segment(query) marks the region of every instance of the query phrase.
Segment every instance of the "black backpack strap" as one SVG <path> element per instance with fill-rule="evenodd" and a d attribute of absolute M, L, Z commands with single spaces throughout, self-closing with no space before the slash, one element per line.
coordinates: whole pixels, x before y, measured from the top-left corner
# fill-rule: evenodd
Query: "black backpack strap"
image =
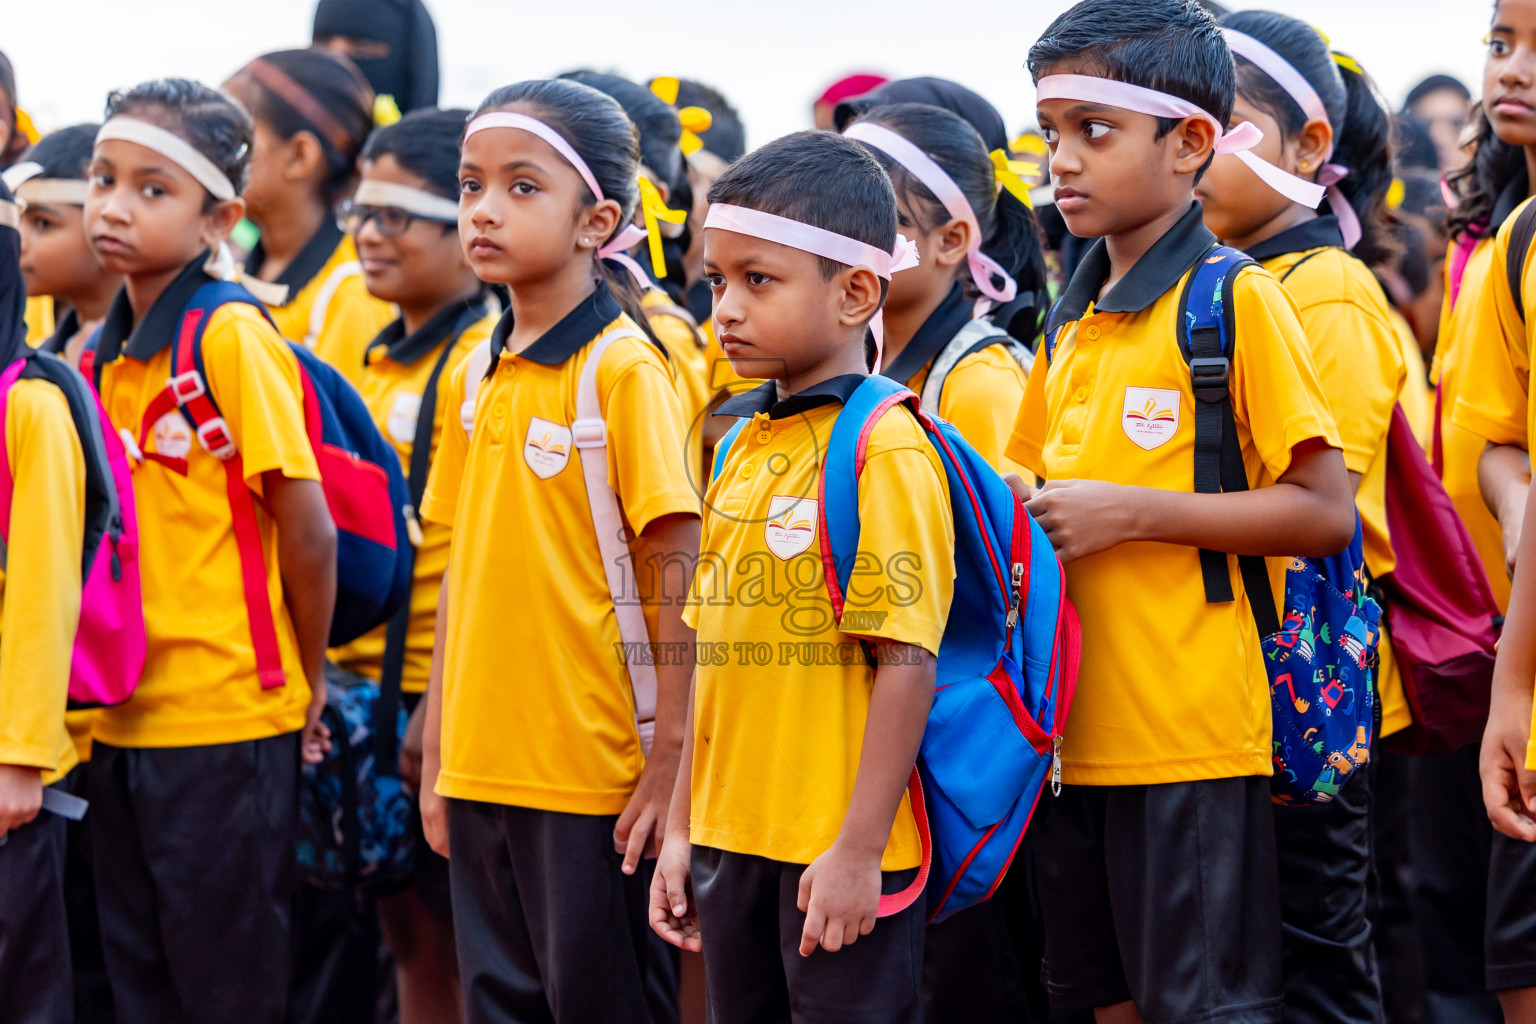
<path fill-rule="evenodd" d="M 1525 316 L 1523 297 L 1523 283 L 1525 262 L 1533 241 L 1536 236 L 1536 203 L 1526 202 L 1512 227 L 1505 269 L 1511 296 L 1518 314 L 1523 322 Z"/>
<path fill-rule="evenodd" d="M 1180 304 L 1183 333 L 1179 343 L 1189 365 L 1195 402 L 1194 492 L 1216 494 L 1249 489 L 1230 394 L 1232 340 L 1236 338 L 1235 303 L 1228 301 L 1238 273 L 1255 262 L 1233 248 L 1216 246 L 1203 255 L 1188 277 Z M 1264 558 L 1256 556 L 1238 556 L 1239 568 L 1261 637 L 1278 632 L 1279 622 Z M 1207 602 L 1219 603 L 1233 600 L 1226 553 L 1203 548 L 1198 551 Z"/>
<path fill-rule="evenodd" d="M 1329 247 L 1316 250 L 1304 256 L 1289 268 L 1279 279 L 1282 283 L 1286 280 L 1299 268 L 1311 259 L 1328 250 L 1333 247 Z"/>

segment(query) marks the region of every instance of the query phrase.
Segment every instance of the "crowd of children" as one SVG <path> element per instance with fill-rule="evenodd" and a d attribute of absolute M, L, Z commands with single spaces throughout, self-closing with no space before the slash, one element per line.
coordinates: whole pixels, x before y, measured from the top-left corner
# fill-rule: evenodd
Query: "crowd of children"
<path fill-rule="evenodd" d="M 0 65 L 0 1024 L 774 1022 L 1536 1024 L 1536 529 L 1531 530 L 1531 303 L 1536 295 L 1536 0 L 1496 0 L 1480 91 L 1432 76 L 1393 115 L 1362 66 L 1296 17 L 1191 0 L 1078 0 L 1019 55 L 1039 130 L 1013 138 L 988 100 L 950 80 L 850 75 L 816 101 L 816 127 L 752 149 L 727 98 L 700 82 L 583 71 L 499 87 L 473 110 L 438 108 L 435 31 L 420 0 L 322 0 L 311 46 L 257 56 L 217 88 L 172 78 L 110 92 L 102 121 L 36 135 Z M 1338 563 L 1348 626 L 1290 602 L 1303 575 Z M 1414 579 L 1463 580 L 1472 605 L 1437 609 Z M 998 641 L 981 678 L 957 666 L 994 617 Z M 1346 721 L 1353 741 L 1332 749 L 1290 712 Z M 998 870 L 974 893 L 965 876 L 1007 836 Z M 969 829 L 979 838 L 956 863 L 940 841 Z"/>

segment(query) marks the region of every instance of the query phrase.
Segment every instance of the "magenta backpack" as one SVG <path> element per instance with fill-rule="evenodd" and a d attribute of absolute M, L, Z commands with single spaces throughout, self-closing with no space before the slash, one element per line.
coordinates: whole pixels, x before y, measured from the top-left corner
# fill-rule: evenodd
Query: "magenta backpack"
<path fill-rule="evenodd" d="M 7 405 L 13 385 L 22 378 L 43 379 L 57 386 L 66 398 L 81 446 L 86 470 L 86 499 L 82 573 L 83 587 L 81 610 L 74 646 L 68 692 L 70 709 L 117 705 L 129 699 L 137 688 L 147 652 L 139 567 L 139 538 L 129 463 L 123 445 L 93 389 L 80 374 L 62 360 L 48 353 L 30 352 L 0 371 L 0 430 L 6 422 Z M 7 444 L 0 442 L 0 538 L 9 541 L 14 483 Z M 22 510 L 23 514 L 38 514 L 40 510 Z"/>

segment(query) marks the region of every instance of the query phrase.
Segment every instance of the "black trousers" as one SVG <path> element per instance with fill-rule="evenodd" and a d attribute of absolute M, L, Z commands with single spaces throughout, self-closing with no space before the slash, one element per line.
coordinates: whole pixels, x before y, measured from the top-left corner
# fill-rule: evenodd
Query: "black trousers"
<path fill-rule="evenodd" d="M 33 821 L 9 832 L 0 848 L 0 1024 L 71 1024 L 73 1017 L 72 977 L 64 891 L 66 836 L 66 821 L 44 810 Z"/>
<path fill-rule="evenodd" d="M 450 867 L 455 931 L 467 1024 L 646 1024 L 646 891 L 642 873 L 625 876 L 611 838 L 616 816 L 572 814 L 454 799 L 449 799 Z"/>
<path fill-rule="evenodd" d="M 261 740 L 185 748 L 119 748 L 96 742 L 90 767 L 91 810 L 88 814 L 104 950 L 119 1018 L 132 1024 L 285 1024 L 290 963 L 290 911 L 295 874 L 295 830 L 299 760 L 297 732 Z"/>
<path fill-rule="evenodd" d="M 64 887 L 74 985 L 75 1024 L 114 1024 L 116 1017 L 103 954 L 89 837 L 89 822 L 85 819 L 65 823 L 67 836 Z M 89 802 L 88 763 L 80 763 L 58 784 L 68 792 Z"/>
<path fill-rule="evenodd" d="M 1025 980 L 1011 937 L 1006 905 L 999 895 L 935 924 L 926 930 L 922 986 L 923 1024 L 1033 1024 Z"/>
<path fill-rule="evenodd" d="M 805 866 L 694 845 L 692 853 L 692 881 L 703 942 L 709 1019 L 712 1024 L 914 1024 L 922 1021 L 921 987 L 925 931 L 922 900 L 902 912 L 880 919 L 871 933 L 833 954 L 819 948 L 806 958 L 798 952 L 806 915 L 797 908 L 798 885 Z M 889 893 L 905 888 L 917 874 L 914 870 L 884 874 L 883 891 Z"/>
<path fill-rule="evenodd" d="M 1376 1024 L 1380 1016 L 1381 992 L 1368 905 L 1372 857 L 1371 832 L 1371 775 L 1367 772 L 1345 784 L 1333 801 L 1307 807 L 1274 807 L 1283 935 L 1283 957 L 1286 1024 Z"/>

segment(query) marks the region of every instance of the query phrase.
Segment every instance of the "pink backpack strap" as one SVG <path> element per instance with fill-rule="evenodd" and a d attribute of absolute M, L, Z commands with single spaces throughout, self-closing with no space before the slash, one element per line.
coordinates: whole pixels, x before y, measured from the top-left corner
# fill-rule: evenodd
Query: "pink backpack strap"
<path fill-rule="evenodd" d="M 1466 234 L 1459 236 L 1450 254 L 1448 266 L 1449 302 L 1453 310 L 1459 295 L 1462 281 L 1469 258 L 1476 247 L 1478 240 Z"/>
<path fill-rule="evenodd" d="M 26 358 L 12 362 L 0 375 L 0 538 L 8 540 L 13 496 L 14 480 L 10 464 L 7 439 L 3 436 L 8 410 L 9 393 L 20 377 L 26 365 Z"/>

